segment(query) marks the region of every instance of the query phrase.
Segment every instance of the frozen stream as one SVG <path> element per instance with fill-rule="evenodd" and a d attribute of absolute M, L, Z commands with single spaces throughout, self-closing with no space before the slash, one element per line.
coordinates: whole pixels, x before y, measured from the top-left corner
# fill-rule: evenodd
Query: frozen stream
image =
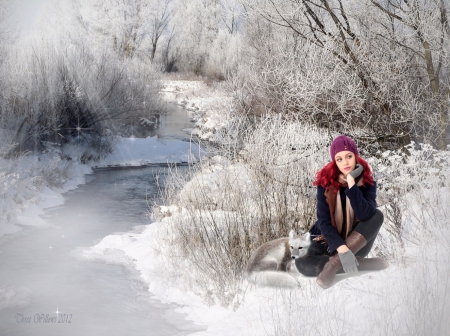
<path fill-rule="evenodd" d="M 0 310 L 0 336 L 21 335 L 96 335 L 186 335 L 200 329 L 173 312 L 173 307 L 154 300 L 144 284 L 139 279 L 139 274 L 131 267 L 84 260 L 74 257 L 80 248 L 92 246 L 110 233 L 139 230 L 139 226 L 150 223 L 146 198 L 151 199 L 157 194 L 155 175 L 162 182 L 168 170 L 162 166 L 133 169 L 118 169 L 100 170 L 86 177 L 87 183 L 75 190 L 64 194 L 66 204 L 46 210 L 44 218 L 49 226 L 37 228 L 27 228 L 14 235 L 0 237 L 0 280 L 17 293 L 13 305 Z M 161 135 L 168 138 L 188 136 L 179 129 L 192 127 L 189 116 L 184 109 L 173 106 L 173 115 L 163 119 Z"/>

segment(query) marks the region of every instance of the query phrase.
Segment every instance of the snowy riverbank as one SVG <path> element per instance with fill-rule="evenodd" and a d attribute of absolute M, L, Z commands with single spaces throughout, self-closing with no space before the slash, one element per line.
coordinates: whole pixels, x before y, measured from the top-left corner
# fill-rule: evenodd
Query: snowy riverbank
<path fill-rule="evenodd" d="M 92 161 L 82 164 L 82 157 L 91 152 L 89 148 L 74 144 L 63 148 L 56 146 L 50 147 L 46 153 L 37 154 L 29 153 L 14 159 L 8 159 L 0 158 L 0 240 L 5 241 L 12 239 L 24 229 L 36 227 L 45 227 L 49 225 L 43 217 L 45 209 L 58 206 L 65 203 L 64 193 L 74 189 L 88 180 L 88 176 L 97 168 L 124 167 L 140 167 L 150 165 L 180 164 L 195 161 L 201 154 L 197 145 L 177 138 L 189 138 L 181 131 L 176 130 L 176 136 L 168 139 L 155 137 L 141 138 L 116 138 L 113 142 L 113 151 L 99 161 Z M 16 290 L 14 284 L 0 283 L 0 309 L 17 305 L 23 301 L 21 290 Z M 165 134 L 170 135 L 172 125 L 170 121 L 166 121 Z M 0 132 L 5 139 L 4 143 L 13 136 L 5 132 Z"/>
<path fill-rule="evenodd" d="M 21 226 L 40 225 L 46 225 L 40 217 L 44 209 L 63 204 L 64 200 L 62 194 L 85 183 L 85 174 L 91 174 L 94 168 L 123 167 L 136 167 L 154 164 L 183 163 L 194 160 L 201 155 L 198 146 L 192 143 L 175 139 L 162 139 L 155 137 L 147 138 L 117 138 L 114 142 L 114 151 L 99 161 L 90 161 L 81 165 L 82 152 L 90 150 L 85 148 L 80 148 L 75 144 L 64 148 L 54 147 L 45 154 L 28 154 L 15 159 L 6 159 L 0 158 L 0 236 L 20 231 Z M 178 103 L 185 108 L 190 108 L 186 105 L 189 100 L 186 96 L 197 97 L 192 93 L 197 92 L 205 94 L 208 90 L 205 84 L 199 81 L 162 81 L 165 87 L 164 92 L 174 92 L 181 93 L 182 97 Z M 0 129 L 0 139 L 6 143 L 14 136 L 11 132 Z M 197 98 L 196 103 L 203 106 L 201 110 L 195 108 L 197 119 L 202 115 L 207 107 L 199 103 Z M 60 157 L 71 158 L 65 161 Z"/>
<path fill-rule="evenodd" d="M 244 280 L 240 285 L 239 293 L 229 307 L 223 307 L 213 299 L 207 304 L 205 299 L 209 294 L 192 279 L 203 276 L 191 268 L 189 278 L 183 274 L 190 265 L 180 257 L 178 269 L 171 268 L 169 259 L 174 252 L 172 242 L 173 226 L 176 221 L 189 221 L 189 211 L 174 206 L 161 208 L 160 221 L 147 226 L 136 233 L 128 233 L 108 236 L 95 246 L 84 251 L 84 256 L 89 259 L 103 260 L 112 263 L 133 263 L 156 298 L 166 303 L 176 303 L 183 306 L 178 312 L 187 314 L 187 318 L 200 325 L 207 325 L 208 329 L 194 335 L 292 335 L 298 333 L 305 335 L 319 334 L 378 335 L 396 335 L 400 330 L 405 334 L 426 335 L 425 325 L 416 325 L 414 321 L 407 319 L 412 315 L 417 317 L 426 306 L 434 320 L 449 309 L 444 306 L 433 306 L 434 300 L 446 304 L 437 295 L 448 295 L 443 291 L 446 281 L 449 270 L 448 243 L 448 229 L 443 226 L 445 220 L 437 221 L 444 239 L 436 242 L 433 236 L 427 235 L 419 228 L 405 236 L 417 240 L 407 241 L 398 258 L 390 260 L 391 265 L 387 270 L 379 272 L 367 272 L 347 280 L 345 275 L 338 276 L 339 282 L 328 290 L 321 289 L 315 282 L 315 278 L 299 277 L 300 288 L 291 290 L 254 287 Z M 420 203 L 435 198 L 435 193 L 420 197 L 409 195 L 415 211 L 409 215 L 416 216 L 422 212 Z M 449 188 L 442 188 L 439 192 L 445 205 L 449 202 Z M 445 330 L 445 317 L 441 326 L 435 326 L 435 330 Z M 210 172 L 203 172 L 206 179 L 211 179 Z M 216 172 L 221 172 L 220 168 L 216 166 Z M 429 285 L 436 289 L 430 291 Z"/>
<path fill-rule="evenodd" d="M 328 290 L 321 289 L 315 282 L 315 278 L 299 277 L 299 288 L 294 290 L 255 287 L 244 280 L 237 284 L 237 292 L 229 305 L 223 306 L 205 286 L 204 274 L 174 249 L 175 225 L 182 223 L 188 225 L 192 219 L 212 216 L 219 229 L 226 217 L 233 216 L 233 211 L 220 207 L 220 199 L 225 191 L 222 184 L 227 175 L 237 183 L 235 192 L 245 193 L 244 198 L 254 194 L 254 181 L 249 180 L 248 167 L 241 163 L 231 164 L 224 158 L 216 157 L 197 174 L 194 182 L 186 183 L 180 194 L 188 194 L 195 184 L 202 184 L 210 199 L 219 199 L 216 210 L 194 212 L 176 204 L 160 207 L 157 215 L 158 221 L 135 232 L 107 236 L 98 244 L 82 252 L 85 258 L 116 263 L 131 263 L 141 272 L 141 276 L 157 299 L 167 303 L 174 303 L 183 306 L 176 311 L 187 314 L 187 318 L 200 325 L 206 325 L 207 329 L 194 335 L 343 335 L 394 335 L 403 334 L 426 335 L 433 329 L 433 334 L 444 335 L 448 327 L 446 315 L 450 310 L 448 289 L 450 269 L 450 237 L 446 222 L 450 191 L 448 181 L 442 181 L 442 177 L 448 175 L 450 158 L 447 152 L 438 153 L 425 146 L 419 150 L 410 149 L 412 155 L 408 158 L 401 157 L 401 153 L 387 152 L 381 155 L 382 159 L 371 159 L 371 165 L 376 166 L 379 182 L 384 185 L 379 194 L 380 206 L 386 217 L 386 222 L 374 249 L 387 255 L 390 265 L 389 269 L 379 272 L 365 272 L 349 278 L 339 274 L 337 284 Z M 405 188 L 409 190 L 400 200 L 392 193 L 393 188 Z M 296 159 L 275 152 L 276 160 Z M 395 211 L 394 206 L 401 211 L 400 218 L 389 218 Z M 173 254 L 181 255 L 174 263 Z M 209 119 L 206 112 L 203 118 Z M 445 206 L 436 207 L 437 203 Z"/>
<path fill-rule="evenodd" d="M 1 185 L 0 210 L 1 215 L 0 236 L 20 231 L 22 226 L 30 226 L 45 225 L 45 221 L 40 216 L 46 208 L 53 207 L 64 203 L 63 193 L 76 188 L 79 184 L 85 184 L 85 176 L 92 173 L 95 168 L 122 167 L 136 167 L 154 164 L 183 163 L 194 160 L 199 156 L 199 149 L 197 145 L 185 141 L 172 139 L 167 140 L 150 137 L 145 139 L 133 138 L 117 138 L 113 152 L 99 161 L 93 161 L 83 164 L 76 160 L 77 146 L 72 147 L 70 151 L 63 154 L 75 157 L 70 161 L 61 160 L 59 151 L 42 155 L 28 155 L 16 160 L 10 160 L 0 159 L 2 168 L 0 178 Z"/>
<path fill-rule="evenodd" d="M 226 128 L 232 119 L 232 97 L 223 90 L 219 86 L 215 87 L 209 86 L 202 81 L 164 80 L 162 82 L 163 88 L 162 92 L 169 92 L 175 95 L 177 104 L 193 113 L 193 119 L 197 122 L 193 130 L 192 135 L 197 137 L 202 140 L 220 142 L 220 129 Z"/>
<path fill-rule="evenodd" d="M 160 220 L 136 232 L 108 236 L 95 246 L 82 252 L 86 258 L 102 260 L 113 263 L 133 263 L 156 298 L 166 303 L 176 303 L 183 306 L 178 312 L 187 314 L 187 318 L 200 325 L 208 325 L 208 330 L 195 333 L 195 335 L 291 335 L 299 333 L 303 335 L 362 335 L 389 335 L 408 334 L 425 335 L 430 326 L 424 314 L 425 308 L 433 321 L 442 323 L 433 327 L 437 334 L 444 335 L 447 321 L 444 315 L 448 310 L 448 295 L 445 291 L 449 272 L 449 232 L 444 218 L 430 218 L 431 213 L 425 214 L 431 230 L 441 230 L 431 234 L 422 228 L 413 225 L 423 212 L 423 204 L 429 204 L 439 196 L 444 204 L 449 204 L 449 187 L 431 190 L 426 194 L 408 195 L 411 212 L 406 216 L 411 221 L 406 228 L 404 247 L 397 246 L 398 255 L 389 260 L 390 266 L 387 270 L 379 272 L 365 272 L 349 279 L 344 275 L 338 275 L 338 284 L 327 290 L 321 289 L 315 282 L 315 278 L 299 277 L 299 289 L 292 290 L 269 288 L 259 288 L 249 284 L 246 280 L 239 284 L 239 292 L 230 306 L 224 307 L 213 299 L 207 304 L 208 292 L 192 279 L 199 279 L 204 275 L 195 271 L 187 261 L 180 257 L 178 269 L 173 268 L 169 260 L 173 253 L 172 236 L 174 223 L 180 221 L 188 223 L 191 215 L 187 210 L 174 206 L 160 208 Z M 203 173 L 205 179 L 211 181 L 211 170 Z M 226 167 L 216 167 L 216 177 Z M 390 234 L 384 230 L 382 235 L 386 237 Z M 189 267 L 189 278 L 184 272 Z M 235 175 L 240 175 L 245 172 L 240 170 Z M 219 210 L 214 213 L 220 218 Z"/>

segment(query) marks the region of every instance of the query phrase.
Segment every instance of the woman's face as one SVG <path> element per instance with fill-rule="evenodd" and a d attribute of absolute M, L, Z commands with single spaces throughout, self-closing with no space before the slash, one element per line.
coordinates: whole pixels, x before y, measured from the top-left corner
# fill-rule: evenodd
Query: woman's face
<path fill-rule="evenodd" d="M 348 173 L 354 170 L 356 165 L 356 160 L 355 155 L 353 152 L 347 151 L 340 151 L 342 152 L 338 152 L 335 156 L 335 162 L 338 168 L 345 177 L 347 177 Z"/>

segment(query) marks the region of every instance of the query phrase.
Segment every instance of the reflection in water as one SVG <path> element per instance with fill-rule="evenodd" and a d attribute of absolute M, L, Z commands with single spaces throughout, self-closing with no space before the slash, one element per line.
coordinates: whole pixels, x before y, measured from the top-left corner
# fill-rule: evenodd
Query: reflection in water
<path fill-rule="evenodd" d="M 189 139 L 189 132 L 185 130 L 190 130 L 194 124 L 192 119 L 193 117 L 192 112 L 185 109 L 180 106 L 173 103 L 176 99 L 177 95 L 174 93 L 168 92 L 164 92 L 164 96 L 166 103 L 166 107 L 167 113 L 160 116 L 160 127 L 151 134 L 151 136 L 157 135 L 159 138 L 172 139 L 174 138 L 179 139 Z"/>
<path fill-rule="evenodd" d="M 46 210 L 44 218 L 50 226 L 42 228 L 27 228 L 13 236 L 0 238 L 0 285 L 10 288 L 11 297 L 6 308 L 0 307 L 0 335 L 149 335 L 186 335 L 198 329 L 173 312 L 170 307 L 150 298 L 150 294 L 144 284 L 140 282 L 138 273 L 132 268 L 73 258 L 73 252 L 83 246 L 90 247 L 109 234 L 139 229 L 140 225 L 149 224 L 148 205 L 157 195 L 156 176 L 162 184 L 167 173 L 167 167 L 149 167 L 139 169 L 129 169 L 101 170 L 90 176 L 90 182 L 71 192 L 65 194 L 66 201 L 65 205 Z M 168 321 L 175 322 L 177 326 L 171 325 Z"/>

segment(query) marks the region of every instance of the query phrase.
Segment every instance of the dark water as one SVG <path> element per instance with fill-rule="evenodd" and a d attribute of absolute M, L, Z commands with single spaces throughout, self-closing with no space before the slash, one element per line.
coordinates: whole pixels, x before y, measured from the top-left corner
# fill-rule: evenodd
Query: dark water
<path fill-rule="evenodd" d="M 173 311 L 174 306 L 165 305 L 152 298 L 145 285 L 139 279 L 139 274 L 131 267 L 109 264 L 103 262 L 86 260 L 74 257 L 74 251 L 94 245 L 106 236 L 116 232 L 139 231 L 141 226 L 151 222 L 148 216 L 149 204 L 157 195 L 157 179 L 162 185 L 168 169 L 164 167 L 149 167 L 136 169 L 101 170 L 87 176 L 87 183 L 75 190 L 64 194 L 66 204 L 46 210 L 44 218 L 49 226 L 37 228 L 24 228 L 21 232 L 0 238 L 0 289 L 9 289 L 2 292 L 4 305 L 0 305 L 0 335 L 130 335 L 186 335 L 200 329 Z M 170 122 L 165 122 L 166 134 L 170 134 Z M 179 123 L 175 134 L 167 137 L 179 137 Z M 192 127 L 188 117 L 186 127 Z M 6 296 L 14 291 L 10 298 Z"/>

